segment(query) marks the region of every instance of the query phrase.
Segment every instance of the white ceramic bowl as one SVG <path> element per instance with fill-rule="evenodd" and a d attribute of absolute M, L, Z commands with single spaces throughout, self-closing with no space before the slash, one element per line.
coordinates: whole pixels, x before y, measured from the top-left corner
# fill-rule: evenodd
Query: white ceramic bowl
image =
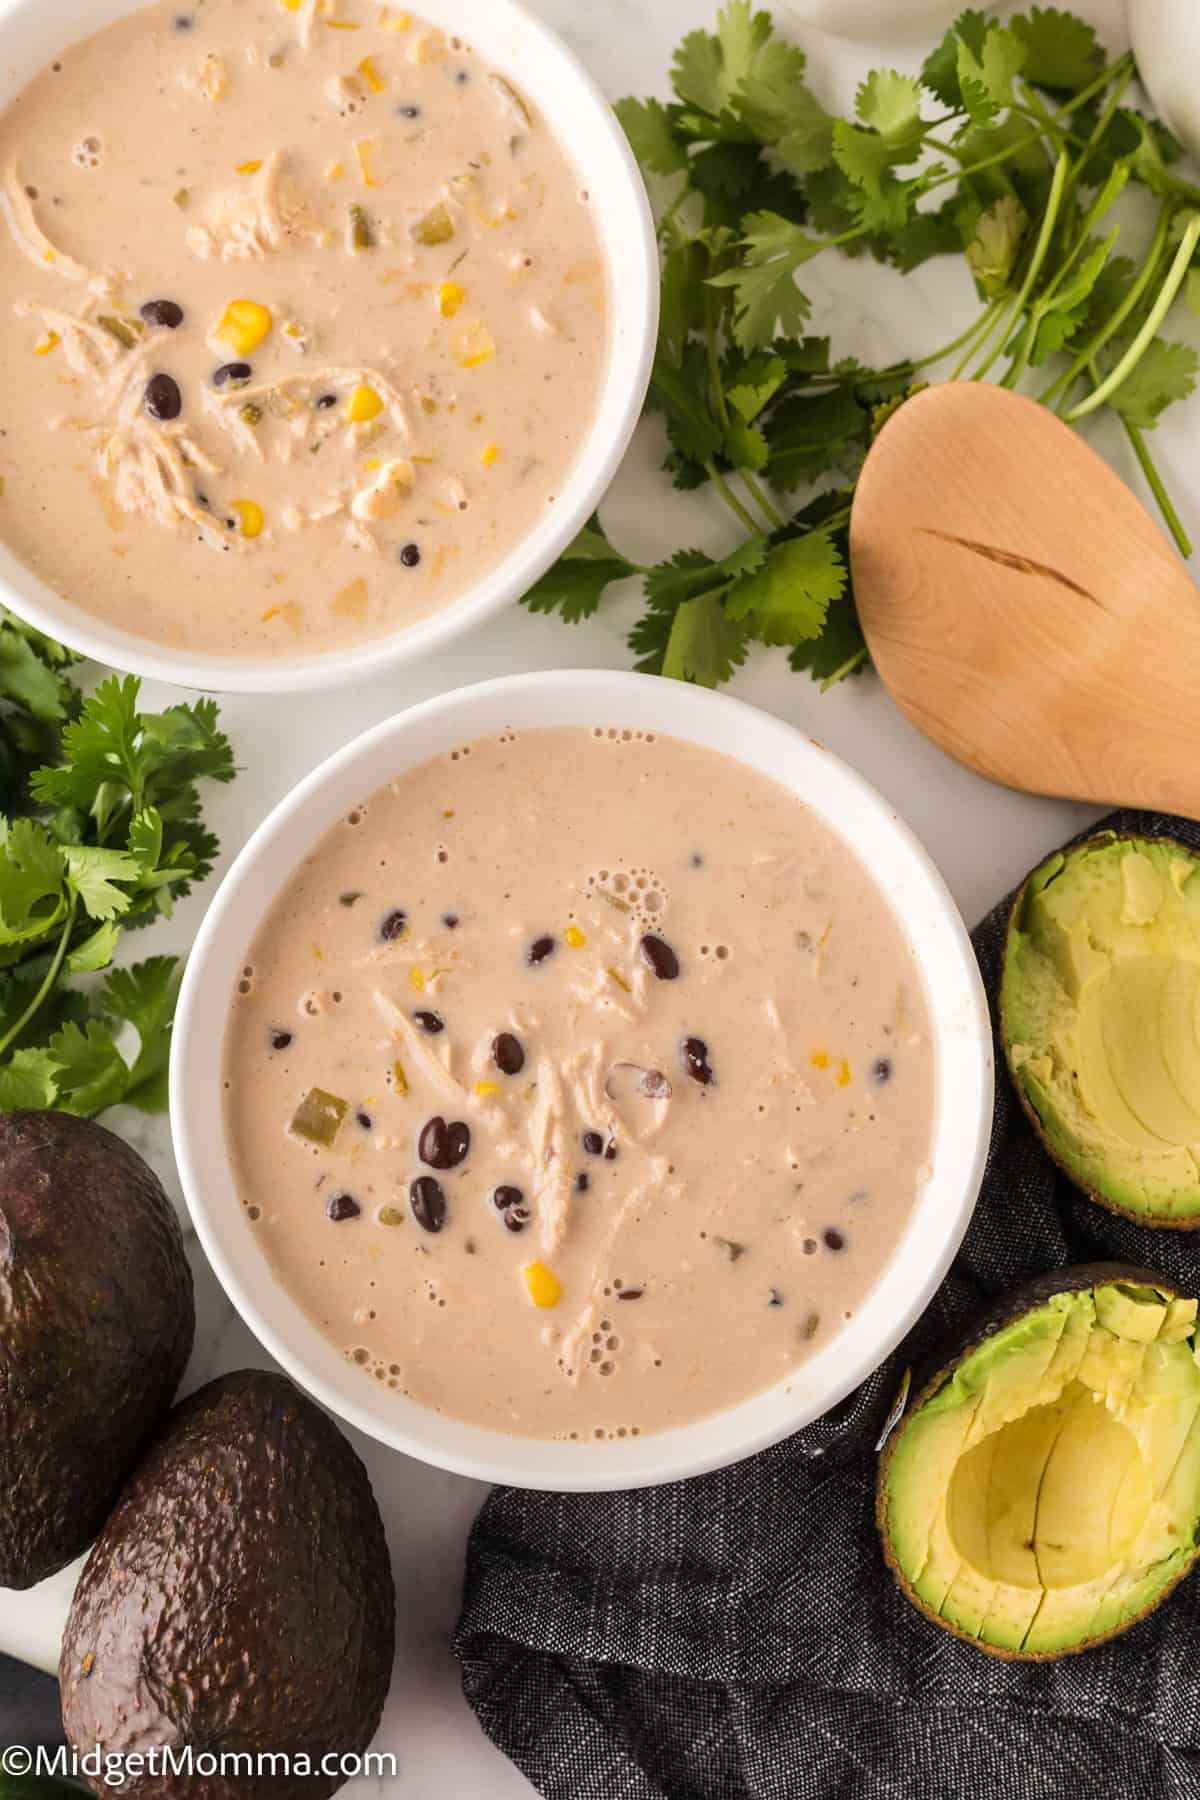
<path fill-rule="evenodd" d="M 209 910 L 188 966 L 175 1028 L 171 1073 L 171 1116 L 182 1183 L 203 1245 L 232 1302 L 264 1345 L 301 1385 L 336 1413 L 378 1439 L 426 1462 L 481 1479 L 549 1490 L 623 1489 L 681 1478 L 734 1462 L 783 1438 L 835 1405 L 881 1363 L 925 1308 L 961 1241 L 977 1198 L 989 1138 L 994 1092 L 991 1037 L 986 1002 L 973 952 L 955 905 L 925 852 L 883 799 L 840 760 L 789 726 L 740 702 L 670 681 L 621 673 L 588 672 L 523 675 L 457 691 L 395 717 L 329 759 L 275 810 L 241 853 Z M 367 1381 L 274 1279 L 237 1194 L 222 1118 L 222 1049 L 230 1003 L 252 939 L 290 872 L 353 805 L 418 764 L 480 735 L 590 722 L 666 733 L 729 754 L 787 786 L 852 848 L 890 896 L 922 975 L 936 1035 L 936 1115 L 930 1179 L 892 1261 L 870 1299 L 826 1348 L 781 1384 L 725 1413 L 666 1433 L 610 1442 L 540 1442 L 456 1422 Z"/>
<path fill-rule="evenodd" d="M 104 622 L 59 596 L 0 544 L 0 600 L 25 620 L 94 659 L 134 673 L 194 688 L 285 693 L 332 687 L 385 672 L 449 642 L 521 597 L 555 561 L 595 510 L 617 471 L 641 412 L 649 381 L 659 320 L 659 260 L 653 220 L 640 172 L 612 109 L 583 67 L 554 34 L 513 0 L 419 0 L 416 9 L 431 22 L 461 34 L 493 65 L 512 73 L 573 159 L 592 200 L 610 271 L 610 348 L 599 409 L 580 458 L 543 523 L 484 579 L 439 613 L 405 629 L 346 651 L 306 657 L 213 657 L 175 651 Z M 34 75 L 72 44 L 139 7 L 144 0 L 0 0 L 0 107 L 6 106 Z"/>

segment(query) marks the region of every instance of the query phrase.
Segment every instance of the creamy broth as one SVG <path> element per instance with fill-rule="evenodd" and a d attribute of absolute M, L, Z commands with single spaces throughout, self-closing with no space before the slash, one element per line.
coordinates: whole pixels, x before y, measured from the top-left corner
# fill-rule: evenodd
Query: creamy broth
<path fill-rule="evenodd" d="M 581 176 L 520 90 L 458 40 L 375 0 L 180 0 L 138 11 L 64 54 L 0 118 L 4 229 L 0 229 L 0 536 L 51 587 L 104 621 L 176 647 L 217 654 L 317 653 L 390 634 L 446 605 L 494 567 L 547 516 L 576 460 L 595 412 L 608 349 L 607 270 Z"/>
<path fill-rule="evenodd" d="M 522 1436 L 572 1438 L 631 1435 L 688 1423 L 752 1396 L 796 1369 L 864 1305 L 897 1243 L 926 1177 L 932 1130 L 933 1051 L 920 978 L 885 897 L 847 848 L 790 793 L 733 760 L 665 737 L 585 727 L 503 734 L 430 761 L 350 812 L 291 879 L 249 951 L 226 1038 L 226 1108 L 240 1198 L 280 1282 L 364 1375 L 443 1413 Z"/>

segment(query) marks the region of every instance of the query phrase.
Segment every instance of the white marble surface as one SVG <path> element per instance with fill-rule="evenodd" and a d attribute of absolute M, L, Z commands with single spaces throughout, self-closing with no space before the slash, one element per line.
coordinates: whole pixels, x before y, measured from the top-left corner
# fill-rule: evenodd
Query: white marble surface
<path fill-rule="evenodd" d="M 532 1790 L 485 1741 L 461 1696 L 448 1641 L 459 1605 L 464 1540 L 484 1491 L 469 1482 L 432 1471 L 358 1437 L 390 1530 L 399 1599 L 399 1645 L 393 1690 L 378 1745 L 399 1757 L 400 1779 L 387 1785 L 394 1800 L 514 1800 Z M 1085 816 L 1079 808 L 1015 796 L 991 787 L 946 760 L 903 721 L 871 676 L 826 695 L 788 671 L 783 653 L 757 651 L 735 686 L 741 697 L 777 713 L 837 749 L 877 784 L 925 839 L 970 923 Z M 622 637 L 633 613 L 618 603 L 576 632 L 515 610 L 469 642 L 402 675 L 346 694 L 289 702 L 231 698 L 224 715 L 246 773 L 214 806 L 228 854 L 234 852 L 268 808 L 329 751 L 398 708 L 463 682 L 541 666 L 628 666 Z M 866 263 L 840 263 L 831 256 L 806 271 L 806 286 L 819 297 L 813 330 L 831 330 L 840 349 L 877 361 L 944 342 L 973 315 L 967 281 L 954 263 L 931 266 L 903 280 Z M 664 87 L 672 49 L 685 30 L 710 21 L 716 0 L 535 0 L 536 8 L 574 45 L 612 96 Z M 662 447 L 656 427 L 644 430 L 604 513 L 611 531 L 631 553 L 648 561 L 687 543 L 718 549 L 726 541 L 723 508 L 700 497 L 675 497 L 655 471 Z M 189 1386 L 233 1367 L 270 1363 L 222 1296 L 196 1253 L 201 1325 Z M 29 1596 L 0 1595 L 0 1646 L 52 1668 L 71 1584 L 62 1576 Z M 916 64 L 920 54 L 896 45 L 863 47 L 808 33 L 813 82 L 827 103 L 846 107 L 862 74 L 879 61 Z M 1188 522 L 1200 539 L 1200 487 L 1190 458 L 1200 398 L 1166 425 L 1155 443 Z M 177 1193 L 165 1133 L 127 1116 L 113 1121 L 150 1154 Z M 1122 0 L 1075 0 L 1117 49 L 1125 44 Z M 185 908 L 172 928 L 182 949 L 212 888 Z M 1100 434 L 1099 442 L 1132 482 L 1137 476 L 1118 436 Z M 165 690 L 148 695 L 156 705 L 169 698 Z"/>

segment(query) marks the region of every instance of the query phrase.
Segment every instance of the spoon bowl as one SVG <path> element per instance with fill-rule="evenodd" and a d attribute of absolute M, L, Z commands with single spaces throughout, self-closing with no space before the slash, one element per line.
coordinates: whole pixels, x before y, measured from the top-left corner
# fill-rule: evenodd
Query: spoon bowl
<path fill-rule="evenodd" d="M 869 456 L 857 488 L 850 533 L 855 593 L 874 664 L 897 703 L 918 728 L 957 760 L 994 781 L 1022 791 L 1101 804 L 1139 806 L 1200 817 L 1200 597 L 1178 558 L 1141 503 L 1111 468 L 1047 408 L 996 386 L 952 382 L 916 395 L 886 424 Z"/>

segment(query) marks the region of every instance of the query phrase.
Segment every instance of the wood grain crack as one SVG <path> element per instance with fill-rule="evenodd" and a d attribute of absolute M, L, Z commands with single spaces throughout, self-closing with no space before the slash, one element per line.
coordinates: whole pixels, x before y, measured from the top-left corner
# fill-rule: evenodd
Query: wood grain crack
<path fill-rule="evenodd" d="M 959 536 L 931 527 L 916 527 L 918 531 L 1004 567 L 1016 573 L 1048 579 L 1103 610 L 1103 604 L 1096 595 L 1058 569 L 1021 554 Z"/>

